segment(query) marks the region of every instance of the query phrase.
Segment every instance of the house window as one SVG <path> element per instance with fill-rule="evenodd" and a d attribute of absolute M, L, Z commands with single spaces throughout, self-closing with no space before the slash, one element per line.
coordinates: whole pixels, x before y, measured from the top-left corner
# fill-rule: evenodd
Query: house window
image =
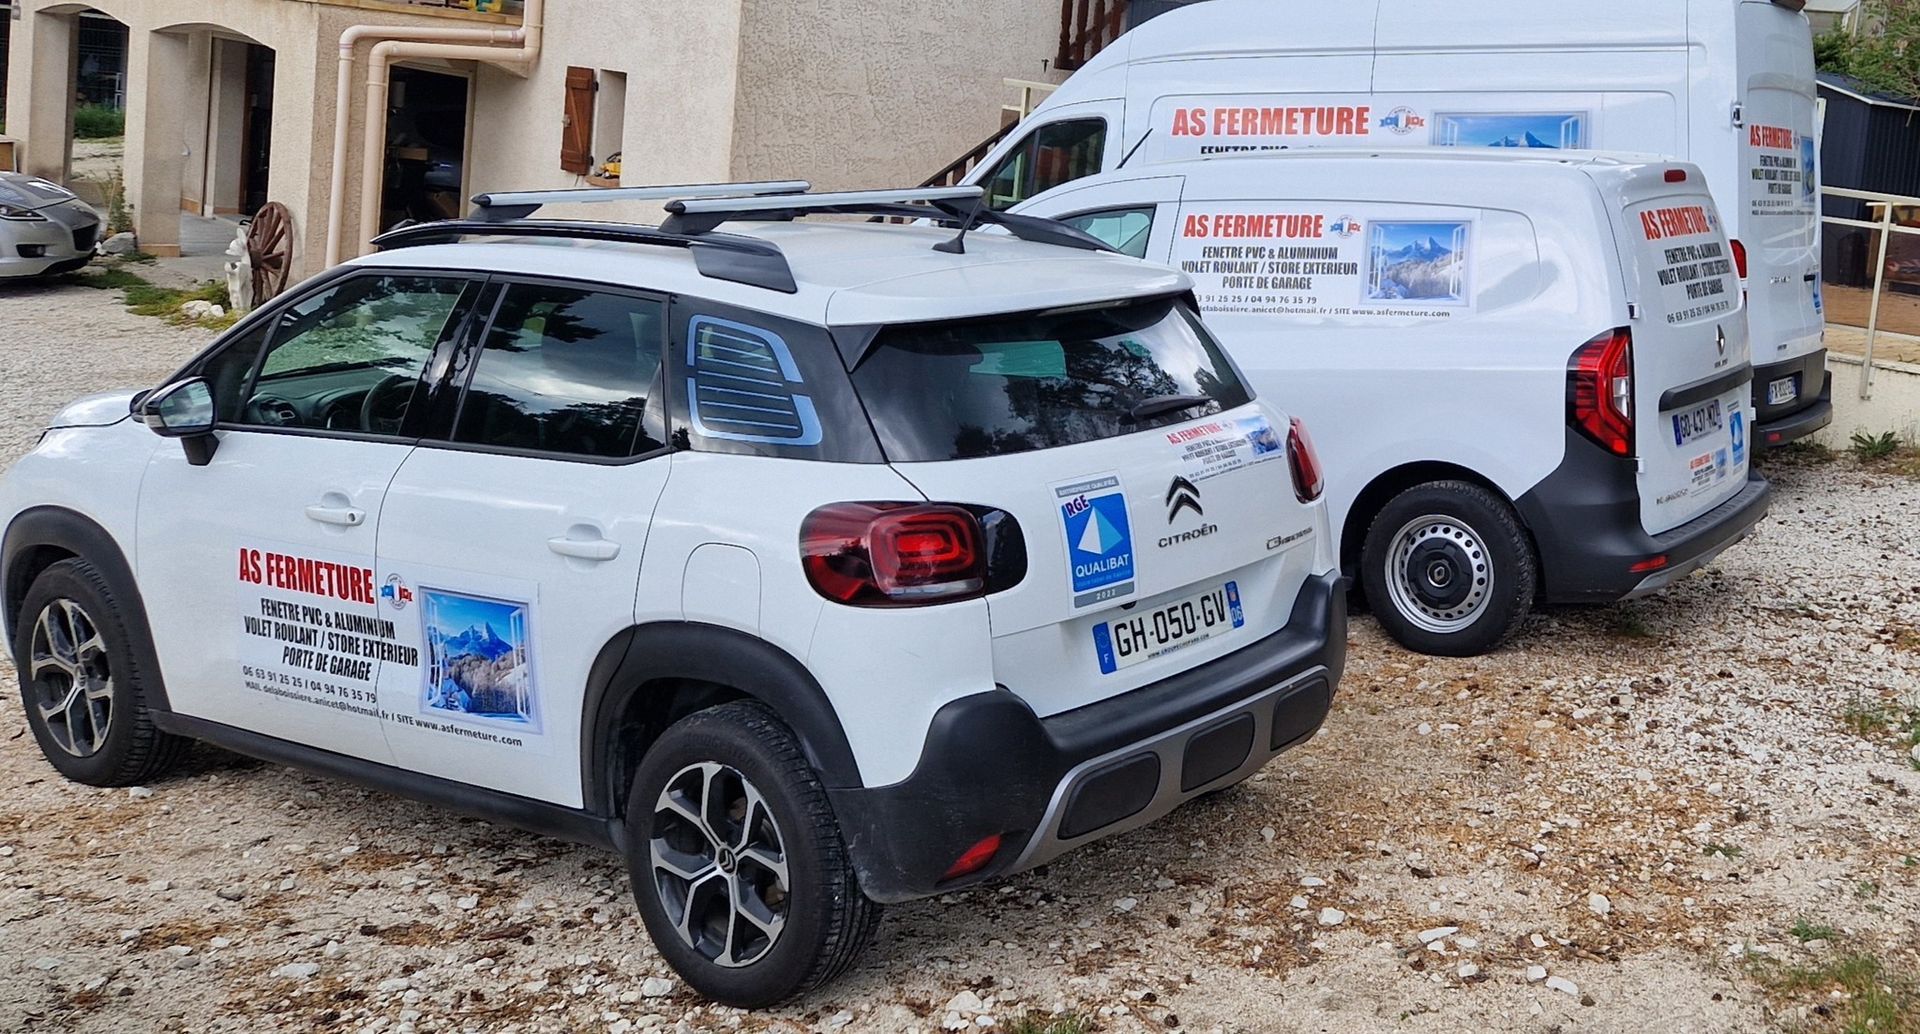
<path fill-rule="evenodd" d="M 616 180 L 620 178 L 624 126 L 626 121 L 627 73 L 603 69 L 599 72 L 593 151 L 594 174 L 604 179 Z"/>

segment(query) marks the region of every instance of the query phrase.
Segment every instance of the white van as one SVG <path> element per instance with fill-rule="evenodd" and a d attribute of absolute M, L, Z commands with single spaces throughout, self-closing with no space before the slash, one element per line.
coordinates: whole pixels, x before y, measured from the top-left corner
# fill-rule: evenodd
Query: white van
<path fill-rule="evenodd" d="M 1140 258 L 1177 267 L 1193 279 L 1205 319 L 1258 390 L 1303 419 L 1319 445 L 1340 559 L 1387 630 L 1404 645 L 1427 653 L 1470 655 L 1492 648 L 1534 602 L 1603 602 L 1654 591 L 1699 568 L 1747 533 L 1767 511 L 1770 486 L 1748 470 L 1752 441 L 1748 331 L 1728 239 L 1697 166 L 1594 153 L 1424 150 L 1391 154 L 1318 149 L 1168 162 L 1085 178 L 1019 206 L 1019 213 L 1058 218 Z"/>
<path fill-rule="evenodd" d="M 1328 145 L 1377 149 L 1440 146 L 1594 149 L 1664 155 L 1699 165 L 1729 224 L 1735 262 L 1744 281 L 1754 344 L 1756 445 L 1777 446 L 1826 426 L 1832 417 L 1819 288 L 1814 65 L 1803 0 L 1627 0 L 1599 6 L 1535 0 L 1484 0 L 1464 5 L 1408 0 L 1339 5 L 1290 0 L 1210 0 L 1173 11 L 1127 34 L 1077 72 L 970 174 L 1002 209 L 1092 173 L 1225 153 Z"/>

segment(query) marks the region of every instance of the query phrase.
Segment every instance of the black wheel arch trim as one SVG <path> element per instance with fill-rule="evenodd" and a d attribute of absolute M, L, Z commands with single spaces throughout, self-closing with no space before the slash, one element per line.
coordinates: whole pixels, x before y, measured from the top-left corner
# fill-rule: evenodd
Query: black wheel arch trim
<path fill-rule="evenodd" d="M 591 666 L 583 703 L 581 757 L 584 807 L 589 813 L 617 817 L 628 788 L 613 785 L 617 772 L 614 736 L 620 717 L 644 686 L 663 680 L 691 680 L 729 687 L 769 706 L 794 730 L 808 759 L 829 789 L 861 787 L 859 771 L 847 736 L 825 692 L 800 661 L 778 647 L 748 633 L 721 626 L 685 621 L 651 623 L 627 628 L 606 643 Z"/>
<path fill-rule="evenodd" d="M 162 713 L 170 710 L 162 672 L 153 644 L 145 604 L 131 567 L 119 542 L 99 523 L 82 513 L 60 506 L 40 506 L 23 510 L 9 523 L 0 544 L 0 622 L 8 638 L 8 651 L 12 650 L 18 619 L 17 609 L 23 602 L 31 584 L 18 565 L 36 549 L 55 548 L 84 560 L 102 574 L 124 611 L 119 615 L 134 639 L 129 644 L 144 674 L 142 689 L 149 709 Z"/>

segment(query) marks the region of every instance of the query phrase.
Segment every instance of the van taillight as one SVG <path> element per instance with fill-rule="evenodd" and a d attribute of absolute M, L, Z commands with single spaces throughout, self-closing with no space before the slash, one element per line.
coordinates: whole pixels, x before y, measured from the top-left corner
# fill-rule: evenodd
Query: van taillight
<path fill-rule="evenodd" d="M 1289 463 L 1297 499 L 1303 504 L 1312 503 L 1320 498 L 1324 490 L 1324 478 L 1323 471 L 1311 438 L 1303 422 L 1297 417 L 1292 417 L 1287 446 Z"/>
<path fill-rule="evenodd" d="M 1748 276 L 1748 261 L 1746 249 L 1740 240 L 1734 239 L 1730 241 L 1736 273 L 1739 279 L 1744 282 Z"/>
<path fill-rule="evenodd" d="M 1580 347 L 1570 358 L 1568 366 L 1568 418 L 1570 424 L 1609 452 L 1622 457 L 1632 455 L 1634 418 L 1632 360 L 1632 336 L 1629 328 L 1619 328 L 1595 338 Z"/>
<path fill-rule="evenodd" d="M 813 511 L 802 524 L 800 540 L 803 567 L 812 586 L 827 600 L 855 606 L 912 606 L 956 601 L 985 595 L 987 579 L 987 558 L 980 521 L 971 511 L 957 506 L 892 502 L 836 503 Z"/>

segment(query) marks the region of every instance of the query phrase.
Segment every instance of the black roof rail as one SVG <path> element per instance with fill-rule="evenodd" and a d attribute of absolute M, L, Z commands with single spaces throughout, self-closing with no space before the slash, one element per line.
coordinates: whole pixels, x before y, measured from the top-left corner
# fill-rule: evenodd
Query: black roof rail
<path fill-rule="evenodd" d="M 745 198 L 723 196 L 679 199 L 664 204 L 670 214 L 662 229 L 695 237 L 732 221 L 788 221 L 808 215 L 834 214 L 929 220 L 959 228 L 960 235 L 936 248 L 963 254 L 966 231 L 980 225 L 998 225 L 1020 240 L 1081 250 L 1116 252 L 1108 243 L 1056 220 L 994 211 L 984 204 L 984 191 L 979 186 L 964 186 L 751 197 Z"/>
<path fill-rule="evenodd" d="M 748 183 L 491 193 L 472 198 L 479 211 L 473 218 L 400 225 L 371 242 L 381 250 L 449 243 L 468 237 L 524 237 L 603 241 L 687 249 L 704 276 L 791 294 L 799 289 L 786 255 L 775 243 L 751 236 L 714 232 L 731 221 L 788 221 L 808 215 L 829 214 L 877 216 L 929 221 L 958 229 L 957 237 L 934 246 L 936 250 L 964 254 L 966 233 L 979 225 L 995 225 L 1026 241 L 1089 251 L 1116 251 L 1109 244 L 1055 220 L 992 211 L 979 186 L 946 187 L 811 194 L 804 180 Z M 600 221 L 538 220 L 527 218 L 545 203 L 594 203 L 665 199 L 669 216 L 660 227 Z"/>
<path fill-rule="evenodd" d="M 708 277 L 793 294 L 799 289 L 783 251 L 770 241 L 742 235 L 710 233 L 692 236 L 644 225 L 583 221 L 525 220 L 498 222 L 474 219 L 421 223 L 395 228 L 374 239 L 373 246 L 383 250 L 451 243 L 467 237 L 528 237 L 602 241 L 679 248 L 690 251 L 699 272 Z"/>

